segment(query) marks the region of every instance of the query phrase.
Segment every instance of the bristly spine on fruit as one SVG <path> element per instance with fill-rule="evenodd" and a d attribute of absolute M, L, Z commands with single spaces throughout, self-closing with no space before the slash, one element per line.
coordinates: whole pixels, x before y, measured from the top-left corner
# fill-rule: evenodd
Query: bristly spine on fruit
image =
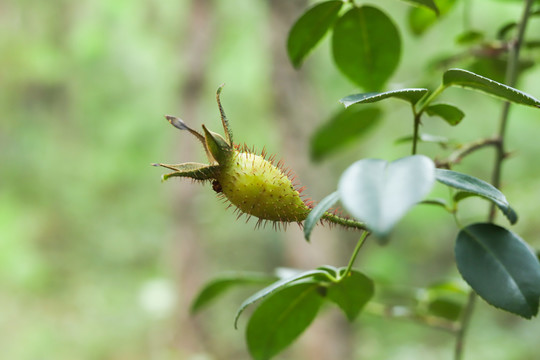
<path fill-rule="evenodd" d="M 203 124 L 203 134 L 189 127 L 179 118 L 167 115 L 166 119 L 175 127 L 180 130 L 186 130 L 198 139 L 203 145 L 209 164 L 204 164 L 191 162 L 174 165 L 157 163 L 152 165 L 166 168 L 173 171 L 162 176 L 163 182 L 173 177 L 186 177 L 198 181 L 210 181 L 219 198 L 228 203 L 230 207 L 234 206 L 239 218 L 243 215 L 247 215 L 247 220 L 253 216 L 259 219 L 256 224 L 256 228 L 271 222 L 274 229 L 286 228 L 288 223 L 296 222 L 301 225 L 313 208 L 313 201 L 306 199 L 302 193 L 304 189 L 297 181 L 291 170 L 285 167 L 282 160 L 276 161 L 275 155 L 268 156 L 264 148 L 259 156 L 253 148 L 243 145 L 234 144 L 231 129 L 221 103 L 220 96 L 223 86 L 221 84 L 216 93 L 216 98 L 224 131 L 224 137 L 207 129 Z M 365 229 L 364 224 L 331 212 L 324 212 L 320 222 L 327 222 L 353 229 Z"/>

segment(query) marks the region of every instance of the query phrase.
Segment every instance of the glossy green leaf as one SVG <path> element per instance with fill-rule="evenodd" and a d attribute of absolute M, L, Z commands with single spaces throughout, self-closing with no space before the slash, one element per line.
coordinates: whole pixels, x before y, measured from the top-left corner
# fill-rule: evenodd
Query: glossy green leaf
<path fill-rule="evenodd" d="M 290 286 L 275 293 L 259 305 L 252 315 L 248 323 L 246 331 L 246 338 L 249 351 L 253 359 L 260 360 L 270 359 L 288 346 L 308 327 L 316 316 L 323 300 L 318 291 L 319 285 L 312 283 L 303 283 Z"/>
<path fill-rule="evenodd" d="M 328 122 L 319 127 L 311 139 L 311 155 L 314 161 L 319 161 L 352 143 L 356 140 L 369 133 L 369 130 L 379 123 L 382 113 L 380 109 L 372 107 L 343 109 Z"/>
<path fill-rule="evenodd" d="M 437 6 L 433 0 L 401 0 L 403 1 L 419 7 L 423 7 L 430 10 L 434 12 L 434 14 L 438 16 L 439 14 L 439 10 Z"/>
<path fill-rule="evenodd" d="M 366 303 L 373 297 L 374 291 L 374 285 L 373 281 L 363 274 L 357 271 L 353 270 L 344 278 L 340 282 L 334 283 L 327 287 L 326 298 L 329 300 L 337 304 L 346 315 L 349 321 L 354 321 Z M 343 272 L 347 269 L 343 268 L 339 270 Z"/>
<path fill-rule="evenodd" d="M 480 223 L 471 225 L 461 230 L 456 240 L 455 253 L 457 266 L 462 276 L 478 295 L 493 306 L 527 318 L 535 316 L 538 312 L 540 292 L 540 263 L 527 244 L 515 234 L 505 228 L 489 223 Z"/>
<path fill-rule="evenodd" d="M 355 162 L 344 172 L 339 181 L 338 189 L 343 207 L 356 218 L 364 222 L 369 229 L 380 239 L 386 238 L 399 220 L 407 213 L 410 208 L 422 200 L 430 191 L 435 179 L 435 167 L 433 161 L 424 155 L 415 155 L 399 159 L 391 163 L 377 159 L 366 159 Z"/>
<path fill-rule="evenodd" d="M 237 323 L 240 316 L 247 306 L 268 296 L 290 285 L 295 282 L 307 279 L 311 279 L 316 276 L 320 276 L 327 277 L 327 272 L 323 270 L 311 270 L 296 274 L 293 276 L 288 278 L 282 279 L 268 286 L 251 296 L 243 302 L 237 311 L 234 321 L 234 327 L 237 328 Z"/>
<path fill-rule="evenodd" d="M 296 22 L 291 29 L 287 41 L 287 49 L 290 60 L 295 68 L 299 68 L 306 57 L 325 35 L 336 19 L 344 1 L 327 1 L 319 3 L 307 10 Z"/>
<path fill-rule="evenodd" d="M 431 27 L 438 19 L 436 14 L 431 10 L 424 7 L 414 7 L 409 9 L 408 16 L 408 23 L 411 30 L 415 35 L 421 35 Z M 436 0 L 435 3 L 439 10 L 439 15 L 442 16 L 449 12 L 455 3 L 455 0 Z"/>
<path fill-rule="evenodd" d="M 443 74 L 443 85 L 448 86 L 459 86 L 476 90 L 519 104 L 536 107 L 540 107 L 540 100 L 537 99 L 523 92 L 485 77 L 481 76 L 469 71 L 460 69 L 450 69 Z"/>
<path fill-rule="evenodd" d="M 327 196 L 310 212 L 308 216 L 304 222 L 304 236 L 307 242 L 309 241 L 312 230 L 319 221 L 325 212 L 335 204 L 339 199 L 339 194 L 337 191 Z"/>
<path fill-rule="evenodd" d="M 204 286 L 191 304 L 190 312 L 194 313 L 200 310 L 221 295 L 231 288 L 235 286 L 258 284 L 267 284 L 276 280 L 277 278 L 275 277 L 257 273 L 232 273 L 228 274 L 224 274 L 219 277 L 212 280 L 206 284 Z"/>
<path fill-rule="evenodd" d="M 512 224 L 518 221 L 517 215 L 513 209 L 510 206 L 504 194 L 492 185 L 484 181 L 469 175 L 445 169 L 436 169 L 436 180 L 448 186 L 482 197 L 491 201 L 499 208 Z M 456 200 L 461 200 L 461 198 Z"/>
<path fill-rule="evenodd" d="M 362 6 L 353 8 L 338 19 L 335 24 L 332 39 L 332 49 L 334 61 L 342 73 L 352 81 L 366 90 L 371 91 L 380 90 L 396 69 L 399 63 L 401 48 L 401 41 L 398 30 L 391 19 L 383 11 L 371 6 Z"/>
<path fill-rule="evenodd" d="M 392 91 L 382 92 L 375 92 L 355 94 L 347 96 L 339 100 L 346 107 L 356 104 L 363 103 L 371 103 L 380 101 L 391 97 L 404 100 L 409 102 L 413 104 L 417 103 L 428 91 L 427 89 L 419 88 L 410 88 L 408 89 L 401 89 Z"/>
<path fill-rule="evenodd" d="M 438 104 L 434 104 L 427 107 L 426 110 L 427 114 L 431 116 L 437 116 L 443 119 L 449 124 L 453 126 L 459 124 L 465 115 L 460 109 L 454 106 L 447 104 L 440 103 Z"/>

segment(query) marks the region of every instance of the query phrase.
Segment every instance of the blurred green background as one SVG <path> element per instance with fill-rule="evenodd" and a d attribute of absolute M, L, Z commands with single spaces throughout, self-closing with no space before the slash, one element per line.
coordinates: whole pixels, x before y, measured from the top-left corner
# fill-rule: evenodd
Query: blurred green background
<path fill-rule="evenodd" d="M 344 266 L 358 234 L 336 228 L 316 228 L 311 244 L 304 242 L 301 230 L 291 225 L 287 232 L 276 232 L 270 227 L 254 229 L 255 221 L 240 220 L 217 199 L 210 186 L 176 180 L 160 183 L 161 170 L 150 166 L 153 162 L 176 163 L 205 160 L 203 149 L 193 137 L 175 130 L 163 119 L 164 114 L 178 115 L 197 129 L 202 122 L 215 131 L 221 130 L 214 92 L 225 81 L 222 99 L 237 141 L 279 155 L 296 173 L 312 199 L 320 199 L 335 189 L 338 176 L 352 161 L 369 156 L 391 160 L 409 154 L 409 145 L 393 145 L 394 140 L 411 132 L 409 109 L 398 101 L 385 103 L 386 119 L 369 137 L 320 163 L 310 161 L 309 138 L 339 107 L 337 99 L 359 91 L 339 74 L 331 62 L 328 38 L 310 57 L 301 71 L 294 71 L 285 54 L 286 33 L 309 2 L 298 0 L 249 1 L 95 0 L 70 1 L 4 0 L 0 6 L 0 259 L 0 346 L 2 359 L 248 359 L 242 328 L 236 332 L 231 323 L 238 304 L 256 288 L 232 292 L 200 315 L 189 316 L 188 306 L 202 283 L 223 271 L 270 271 L 279 266 L 309 269 L 325 264 Z M 356 323 L 348 325 L 337 309 L 326 309 L 295 345 L 277 358 L 284 359 L 450 359 L 454 343 L 451 335 L 408 322 L 362 315 Z M 458 276 L 453 259 L 453 239 L 457 231 L 452 219 L 436 208 L 418 207 L 399 225 L 390 246 L 366 245 L 356 266 L 368 275 L 394 289 L 414 289 Z M 515 155 L 504 166 L 504 191 L 521 218 L 513 229 L 536 248 L 540 248 L 538 213 L 539 185 L 540 113 L 535 109 L 512 107 L 508 143 Z M 407 4 L 390 0 L 374 2 L 390 13 L 402 29 L 404 45 L 402 63 L 388 88 L 437 85 L 442 71 L 424 72 L 435 57 L 459 51 L 454 39 L 463 29 L 462 4 L 421 38 L 412 37 L 406 26 Z M 538 320 L 527 321 L 502 313 L 479 301 L 467 342 L 467 359 L 535 359 L 540 329 Z M 465 110 L 467 116 L 457 129 L 432 118 L 424 124 L 425 131 L 465 142 L 494 134 L 501 102 L 479 94 L 452 88 L 445 97 Z M 495 18 L 498 24 L 519 18 L 520 2 L 471 2 L 470 23 L 493 37 Z M 472 156 L 457 168 L 488 180 L 493 155 L 486 149 Z M 526 72 L 517 87 L 540 98 L 540 66 Z M 460 216 L 463 223 L 482 220 L 488 207 L 482 200 L 466 200 L 471 207 Z M 419 151 L 433 156 L 446 154 L 434 145 L 422 144 Z M 528 33 L 540 33 L 540 27 L 536 19 Z"/>

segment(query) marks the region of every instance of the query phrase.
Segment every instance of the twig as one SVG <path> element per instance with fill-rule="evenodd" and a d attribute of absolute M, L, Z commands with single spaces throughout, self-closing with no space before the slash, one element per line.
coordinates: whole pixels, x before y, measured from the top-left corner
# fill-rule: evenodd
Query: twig
<path fill-rule="evenodd" d="M 493 137 L 491 138 L 482 139 L 466 144 L 462 145 L 461 147 L 449 155 L 447 159 L 443 160 L 436 160 L 436 166 L 439 168 L 445 168 L 450 169 L 452 165 L 458 164 L 467 156 L 482 148 L 490 146 L 500 147 L 501 139 L 498 137 Z"/>

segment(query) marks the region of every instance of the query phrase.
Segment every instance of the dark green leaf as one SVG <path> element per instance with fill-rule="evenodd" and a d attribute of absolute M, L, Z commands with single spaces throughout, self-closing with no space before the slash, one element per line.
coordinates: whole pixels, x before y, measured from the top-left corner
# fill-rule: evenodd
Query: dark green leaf
<path fill-rule="evenodd" d="M 299 68 L 305 58 L 309 53 L 325 35 L 336 19 L 344 1 L 326 1 L 315 5 L 304 13 L 296 22 L 291 29 L 288 37 L 287 46 L 288 55 L 294 67 Z"/>
<path fill-rule="evenodd" d="M 392 91 L 382 92 L 375 92 L 355 94 L 347 96 L 339 100 L 346 107 L 356 104 L 361 103 L 368 103 L 377 102 L 387 98 L 393 97 L 407 101 L 413 104 L 417 103 L 428 91 L 427 89 L 419 88 L 410 88 L 408 89 L 401 89 Z"/>
<path fill-rule="evenodd" d="M 439 14 L 439 10 L 433 0 L 401 0 L 403 1 L 411 4 L 415 6 L 423 7 L 432 11 L 438 16 Z"/>
<path fill-rule="evenodd" d="M 420 35 L 422 34 L 437 21 L 437 15 L 433 11 L 429 10 L 424 7 L 414 7 L 409 10 L 408 16 L 408 20 L 409 26 L 412 32 L 416 35 Z M 441 16 L 442 16 L 449 12 L 453 6 L 456 0 L 437 0 L 435 2 L 439 10 Z"/>
<path fill-rule="evenodd" d="M 484 181 L 469 175 L 445 169 L 436 169 L 436 180 L 448 186 L 482 197 L 491 201 L 499 208 L 513 225 L 517 220 L 517 215 L 510 206 L 505 196 L 497 189 L 492 185 Z"/>
<path fill-rule="evenodd" d="M 354 321 L 366 303 L 373 297 L 374 291 L 374 286 L 373 281 L 360 272 L 353 270 L 344 278 L 340 282 L 332 283 L 327 289 L 326 297 L 340 307 L 346 315 L 349 321 Z M 340 271 L 344 272 L 345 268 L 340 269 Z"/>
<path fill-rule="evenodd" d="M 365 222 L 367 227 L 380 239 L 385 239 L 398 221 L 407 213 L 409 209 L 423 199 L 430 191 L 435 179 L 435 168 L 432 160 L 422 155 L 415 155 L 399 159 L 391 163 L 378 159 L 366 159 L 355 162 L 343 173 L 339 181 L 338 189 L 343 206 L 356 218 Z"/>
<path fill-rule="evenodd" d="M 368 133 L 370 129 L 379 123 L 382 113 L 380 109 L 373 107 L 342 109 L 338 114 L 334 115 L 329 122 L 319 127 L 311 139 L 311 155 L 314 161 L 319 161 L 331 154 L 353 142 Z"/>
<path fill-rule="evenodd" d="M 437 116 L 443 119 L 449 124 L 453 126 L 459 124 L 465 115 L 460 109 L 452 105 L 439 103 L 440 104 L 434 104 L 427 107 L 426 110 L 427 114 L 431 116 Z"/>
<path fill-rule="evenodd" d="M 334 205 L 339 199 L 339 194 L 337 191 L 325 197 L 309 214 L 304 223 L 304 236 L 307 242 L 309 241 L 311 232 L 326 211 Z"/>
<path fill-rule="evenodd" d="M 398 30 L 390 18 L 383 12 L 371 6 L 353 7 L 335 22 L 332 40 L 332 47 L 334 60 L 339 70 L 352 81 L 368 91 L 378 90 L 383 86 L 394 72 L 399 63 L 401 44 Z"/>
<path fill-rule="evenodd" d="M 280 352 L 294 341 L 311 323 L 316 316 L 322 302 L 322 298 L 317 291 L 319 285 L 312 283 L 302 283 L 285 288 L 269 297 L 255 310 L 248 323 L 246 331 L 246 337 L 249 351 L 253 359 L 260 360 L 269 359 Z"/>
<path fill-rule="evenodd" d="M 448 86 L 459 86 L 484 92 L 497 97 L 519 104 L 536 107 L 540 107 L 540 100 L 537 99 L 525 93 L 513 88 L 495 81 L 465 70 L 459 69 L 450 69 L 444 73 L 443 80 L 443 85 Z"/>
<path fill-rule="evenodd" d="M 266 275 L 257 273 L 233 273 L 229 274 L 225 274 L 208 282 L 201 290 L 192 303 L 190 311 L 194 313 L 206 306 L 217 297 L 221 295 L 232 287 L 240 285 L 263 284 L 267 284 L 276 280 L 276 277 Z"/>
<path fill-rule="evenodd" d="M 457 238 L 455 249 L 456 260 L 459 271 L 463 277 L 476 293 L 489 303 L 494 306 L 529 319 L 536 315 L 538 311 L 540 292 L 540 263 L 535 255 L 524 241 L 515 234 L 504 228 L 490 223 L 480 223 L 471 225 L 461 230 Z"/>
<path fill-rule="evenodd" d="M 259 291 L 244 301 L 241 305 L 237 311 L 234 321 L 234 327 L 237 328 L 237 323 L 240 316 L 247 306 L 272 294 L 290 285 L 291 283 L 307 279 L 311 279 L 317 276 L 322 276 L 327 277 L 327 272 L 323 270 L 312 270 L 308 271 L 305 271 L 288 278 L 282 279 Z"/>

